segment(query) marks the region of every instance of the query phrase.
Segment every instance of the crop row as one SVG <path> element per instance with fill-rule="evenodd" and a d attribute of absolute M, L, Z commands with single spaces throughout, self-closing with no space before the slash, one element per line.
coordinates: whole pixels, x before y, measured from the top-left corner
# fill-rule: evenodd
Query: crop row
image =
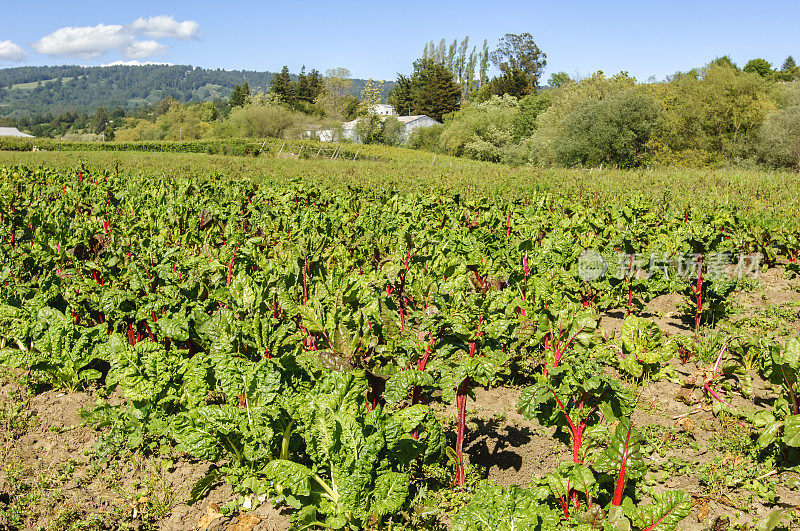
<path fill-rule="evenodd" d="M 224 478 L 242 495 L 267 495 L 294 508 L 297 526 L 360 527 L 404 520 L 423 492 L 421 476 L 425 466 L 450 463 L 456 487 L 465 485 L 464 446 L 467 396 L 527 364 L 536 365 L 520 398 L 519 411 L 544 426 L 558 426 L 573 456 L 529 489 L 502 489 L 487 482 L 453 521 L 458 528 L 480 529 L 486 517 L 529 528 L 548 529 L 593 520 L 592 527 L 672 530 L 692 507 L 688 495 L 671 491 L 642 506 L 635 482 L 645 471 L 639 433 L 628 418 L 637 405 L 628 387 L 600 367 L 605 364 L 635 379 L 653 373 L 675 352 L 694 348 L 692 340 L 666 342 L 652 322 L 632 316 L 643 302 L 663 293 L 683 293 L 698 335 L 700 327 L 724 314 L 729 293 L 747 279 L 708 275 L 711 257 L 727 253 L 797 263 L 800 241 L 797 220 L 774 223 L 730 207 L 711 210 L 634 198 L 607 205 L 564 201 L 543 192 L 521 201 L 345 187 L 320 188 L 298 183 L 268 186 L 251 181 L 130 176 L 111 172 L 61 172 L 17 166 L 0 168 L 0 346 L 4 365 L 28 369 L 34 381 L 71 390 L 90 387 L 123 394 L 126 405 L 98 407 L 93 415 L 109 428 L 106 439 L 109 456 L 123 447 L 147 452 L 166 444 L 216 465 L 191 493 L 194 500 Z M 784 378 L 785 398 L 771 415 L 749 420 L 769 427 L 761 445 L 800 446 L 800 426 L 793 378 Z M 633 267 L 589 278 L 581 267 L 588 248 L 609 263 L 627 256 L 662 256 L 666 261 L 653 275 L 634 274 Z M 798 374 L 800 346 L 739 342 L 729 352 L 767 351 L 764 375 Z M 622 307 L 628 314 L 619 342 L 608 344 L 596 330 L 600 311 Z M 458 428 L 450 441 L 432 405 L 456 403 Z M 729 407 L 718 384 L 726 373 L 721 368 L 705 387 L 716 408 Z M 677 271 L 684 256 L 697 257 L 689 280 Z"/>

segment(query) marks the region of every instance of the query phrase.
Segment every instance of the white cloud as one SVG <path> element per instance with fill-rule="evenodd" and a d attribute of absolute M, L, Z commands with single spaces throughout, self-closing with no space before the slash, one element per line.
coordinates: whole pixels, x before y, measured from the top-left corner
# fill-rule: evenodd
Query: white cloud
<path fill-rule="evenodd" d="M 0 61 L 20 61 L 26 57 L 27 53 L 18 45 L 9 40 L 4 41 L 0 41 Z"/>
<path fill-rule="evenodd" d="M 100 67 L 121 66 L 132 66 L 155 65 L 159 65 L 172 66 L 172 63 L 164 62 L 138 61 L 140 60 L 135 60 L 122 61 L 124 60 L 119 60 L 108 63 L 101 64 Z"/>
<path fill-rule="evenodd" d="M 197 37 L 199 26 L 197 22 L 188 20 L 181 22 L 176 21 L 172 16 L 161 15 L 153 17 L 140 18 L 133 22 L 129 27 L 133 33 L 140 34 L 153 39 L 168 38 L 189 39 Z"/>
<path fill-rule="evenodd" d="M 200 26 L 193 21 L 176 22 L 173 17 L 162 15 L 157 17 L 141 18 L 128 25 L 112 25 L 100 24 L 93 26 L 60 28 L 31 45 L 38 53 L 55 56 L 77 56 L 83 58 L 95 58 L 111 51 L 115 50 L 128 59 L 138 59 L 163 54 L 166 50 L 166 46 L 155 40 L 138 40 L 139 35 L 156 39 L 170 38 L 189 39 L 196 36 Z"/>
<path fill-rule="evenodd" d="M 156 55 L 162 55 L 166 50 L 166 46 L 152 40 L 145 41 L 133 41 L 121 51 L 126 57 L 135 59 L 149 57 Z"/>
<path fill-rule="evenodd" d="M 67 27 L 61 28 L 37 41 L 31 46 L 39 53 L 50 55 L 73 55 L 88 58 L 96 57 L 112 49 L 119 49 L 128 45 L 132 41 L 131 37 L 123 32 L 123 26 L 99 24 L 93 27 Z"/>

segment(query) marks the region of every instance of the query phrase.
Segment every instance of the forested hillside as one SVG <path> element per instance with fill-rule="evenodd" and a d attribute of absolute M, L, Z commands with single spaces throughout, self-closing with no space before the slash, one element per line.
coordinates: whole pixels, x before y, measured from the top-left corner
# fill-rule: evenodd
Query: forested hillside
<path fill-rule="evenodd" d="M 274 73 L 239 70 L 206 69 L 187 65 L 159 65 L 88 67 L 68 65 L 39 67 L 35 66 L 0 69 L 0 116 L 20 117 L 39 113 L 56 115 L 66 111 L 93 113 L 99 107 L 130 110 L 154 104 L 169 96 L 181 102 L 202 102 L 229 98 L 235 86 L 247 82 L 251 91 L 268 90 Z M 365 80 L 354 79 L 351 88 L 352 94 L 359 95 Z"/>

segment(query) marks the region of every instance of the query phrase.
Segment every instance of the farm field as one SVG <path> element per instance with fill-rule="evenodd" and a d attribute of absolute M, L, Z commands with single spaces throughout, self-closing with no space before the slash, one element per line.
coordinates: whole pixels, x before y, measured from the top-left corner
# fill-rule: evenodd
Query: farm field
<path fill-rule="evenodd" d="M 732 169 L 550 170 L 502 166 L 389 148 L 371 148 L 363 160 L 221 156 L 206 153 L 0 152 L 0 528 L 17 529 L 452 529 L 613 529 L 654 530 L 797 529 L 800 523 L 800 410 L 797 394 L 800 375 L 800 179 L 796 174 Z"/>

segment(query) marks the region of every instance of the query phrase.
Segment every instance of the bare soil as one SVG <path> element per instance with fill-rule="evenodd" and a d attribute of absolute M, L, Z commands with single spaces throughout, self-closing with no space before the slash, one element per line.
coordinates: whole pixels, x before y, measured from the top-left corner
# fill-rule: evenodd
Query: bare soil
<path fill-rule="evenodd" d="M 105 466 L 92 461 L 93 449 L 101 433 L 83 424 L 80 409 L 91 409 L 96 399 L 83 392 L 70 393 L 51 391 L 28 397 L 24 388 L 12 378 L 8 378 L 0 387 L 0 408 L 2 415 L 0 438 L 3 444 L 0 454 L 0 529 L 66 529 L 81 522 L 89 529 L 156 529 L 168 531 L 195 529 L 214 531 L 276 531 L 289 529 L 288 517 L 282 515 L 268 502 L 252 501 L 253 508 L 234 517 L 222 516 L 219 508 L 236 497 L 229 485 L 221 483 L 191 508 L 186 503 L 193 484 L 206 474 L 210 465 L 181 455 L 174 459 L 144 458 L 134 454 L 124 461 Z M 15 518 L 8 515 L 14 512 L 22 513 Z M 12 415 L 15 404 L 19 411 Z"/>

